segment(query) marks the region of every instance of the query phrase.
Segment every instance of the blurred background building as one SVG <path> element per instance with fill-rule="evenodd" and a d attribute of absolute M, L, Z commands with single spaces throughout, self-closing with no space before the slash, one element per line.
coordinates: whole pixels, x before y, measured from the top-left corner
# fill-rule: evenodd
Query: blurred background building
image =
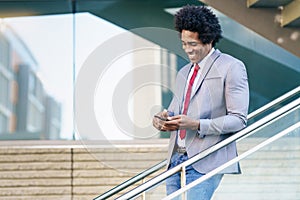
<path fill-rule="evenodd" d="M 1 93 L 0 104 L 0 139 L 4 140 L 41 139 L 60 139 L 61 113 L 60 104 L 45 92 L 42 81 L 38 75 L 38 64 L 25 44 L 9 26 L 3 23 L 1 24 L 0 39 L 1 58 L 0 61 L 0 89 Z"/>
<path fill-rule="evenodd" d="M 1 110 L 1 133 L 3 139 L 8 136 L 17 138 L 22 135 L 26 138 L 57 139 L 126 139 L 144 137 L 148 134 L 155 135 L 155 131 L 144 127 L 151 127 L 151 117 L 157 111 L 167 107 L 171 99 L 176 72 L 188 61 L 181 48 L 178 36 L 174 31 L 173 16 L 180 7 L 187 4 L 201 5 L 205 3 L 210 6 L 219 18 L 223 31 L 223 39 L 217 44 L 217 48 L 242 60 L 246 65 L 249 79 L 250 95 L 250 113 L 279 96 L 298 86 L 300 82 L 299 55 L 299 2 L 291 0 L 287 1 L 229 1 L 225 4 L 217 1 L 161 1 L 145 2 L 135 1 L 125 2 L 117 0 L 108 5 L 102 2 L 86 1 L 76 1 L 56 3 L 48 3 L 26 2 L 26 6 L 13 1 L 1 3 L 1 82 L 1 100 L 3 106 Z M 120 70 L 119 74 L 107 79 L 115 81 L 102 83 L 101 87 L 96 86 L 99 91 L 95 90 L 95 106 L 90 108 L 95 112 L 83 117 L 85 119 L 95 115 L 95 119 L 87 121 L 103 128 L 103 135 L 99 134 L 99 130 L 81 131 L 73 116 L 75 105 L 73 107 L 75 86 L 83 66 L 93 53 L 107 44 L 107 53 L 116 52 L 118 46 L 130 46 L 131 50 L 142 47 L 148 47 L 143 50 L 128 52 L 114 58 L 102 68 Z M 131 96 L 124 99 L 123 109 L 112 114 L 112 95 L 101 95 L 110 91 L 100 90 L 107 87 L 115 93 L 119 84 L 128 73 L 132 76 L 132 81 L 125 84 L 127 90 L 131 92 Z M 134 88 L 141 76 L 147 77 L 157 83 Z M 157 71 L 148 73 L 134 74 L 144 65 L 157 66 Z M 113 117 L 127 113 L 121 120 L 130 119 L 126 124 L 130 124 L 125 132 L 122 128 L 123 124 Z M 113 42 L 123 34 L 129 34 L 126 39 L 117 43 Z M 99 55 L 99 68 L 106 56 Z M 109 74 L 102 74 L 98 79 L 105 78 Z M 159 137 L 168 137 L 168 134 L 163 134 Z M 121 64 L 117 62 L 124 59 Z"/>

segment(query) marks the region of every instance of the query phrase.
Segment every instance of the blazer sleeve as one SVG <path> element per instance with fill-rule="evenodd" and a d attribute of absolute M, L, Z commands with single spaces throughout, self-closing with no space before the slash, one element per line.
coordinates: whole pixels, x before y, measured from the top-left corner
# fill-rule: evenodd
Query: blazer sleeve
<path fill-rule="evenodd" d="M 248 81 L 246 69 L 244 65 L 241 61 L 237 61 L 232 64 L 228 70 L 227 74 L 224 81 L 224 95 L 226 108 L 226 112 L 223 116 L 217 117 L 213 119 L 200 119 L 200 129 L 198 132 L 200 138 L 202 138 L 206 135 L 218 135 L 232 133 L 236 132 L 246 127 L 247 121 L 247 117 L 249 102 L 249 94 Z"/>

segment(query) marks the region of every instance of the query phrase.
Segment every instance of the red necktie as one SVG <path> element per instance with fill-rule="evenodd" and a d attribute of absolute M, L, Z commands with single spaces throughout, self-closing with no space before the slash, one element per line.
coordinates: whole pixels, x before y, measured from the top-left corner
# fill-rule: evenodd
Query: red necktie
<path fill-rule="evenodd" d="M 199 68 L 200 68 L 198 64 L 196 64 L 194 68 L 194 70 L 189 82 L 188 87 L 185 98 L 184 102 L 184 106 L 183 113 L 185 115 L 187 114 L 188 108 L 190 101 L 190 100 L 192 89 L 193 84 L 198 72 Z M 180 137 L 181 139 L 185 138 L 186 134 L 186 130 L 185 129 L 181 129 L 180 132 Z"/>

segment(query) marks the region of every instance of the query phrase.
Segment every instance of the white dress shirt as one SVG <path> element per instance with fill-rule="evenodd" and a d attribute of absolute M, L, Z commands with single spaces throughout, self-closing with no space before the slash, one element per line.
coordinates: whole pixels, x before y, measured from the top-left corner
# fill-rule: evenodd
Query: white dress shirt
<path fill-rule="evenodd" d="M 208 58 L 215 50 L 213 47 L 211 50 L 198 64 L 200 68 L 198 72 L 196 77 L 195 78 L 194 83 L 192 87 L 192 94 L 196 88 L 196 86 L 199 80 L 201 72 L 202 72 L 203 66 L 205 66 L 206 63 Z M 195 65 L 194 63 L 190 70 L 186 84 L 185 89 L 185 93 L 184 98 L 186 95 L 186 94 L 188 87 L 187 87 L 194 71 Z M 178 131 L 177 142 L 178 146 L 181 147 L 185 147 L 185 138 L 181 139 L 179 136 L 179 132 L 181 131 Z M 183 104 L 182 109 L 181 113 L 182 112 L 183 113 L 185 98 L 184 99 L 182 103 Z"/>

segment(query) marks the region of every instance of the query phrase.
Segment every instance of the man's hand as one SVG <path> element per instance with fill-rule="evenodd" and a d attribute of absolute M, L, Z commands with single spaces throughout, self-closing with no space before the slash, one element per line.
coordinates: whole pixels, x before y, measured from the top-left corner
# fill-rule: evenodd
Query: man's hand
<path fill-rule="evenodd" d="M 200 125 L 200 124 L 199 120 L 196 120 L 192 119 L 185 115 L 179 115 L 171 117 L 169 117 L 167 111 L 163 111 L 157 114 L 158 117 L 154 117 L 153 120 L 153 126 L 159 130 L 162 131 L 174 131 L 180 129 L 188 129 L 195 130 L 199 129 Z"/>
<path fill-rule="evenodd" d="M 164 125 L 167 127 L 177 127 L 173 130 L 184 129 L 188 129 L 195 130 L 199 129 L 200 125 L 200 124 L 199 120 L 196 120 L 192 119 L 185 115 L 179 115 L 172 117 L 168 117 L 169 122 L 168 120 Z"/>
<path fill-rule="evenodd" d="M 153 117 L 153 126 L 157 129 L 161 131 L 171 131 L 166 128 L 168 127 L 165 127 L 165 123 L 168 119 L 169 115 L 168 117 L 168 111 L 166 110 L 163 111 L 158 113 Z"/>

